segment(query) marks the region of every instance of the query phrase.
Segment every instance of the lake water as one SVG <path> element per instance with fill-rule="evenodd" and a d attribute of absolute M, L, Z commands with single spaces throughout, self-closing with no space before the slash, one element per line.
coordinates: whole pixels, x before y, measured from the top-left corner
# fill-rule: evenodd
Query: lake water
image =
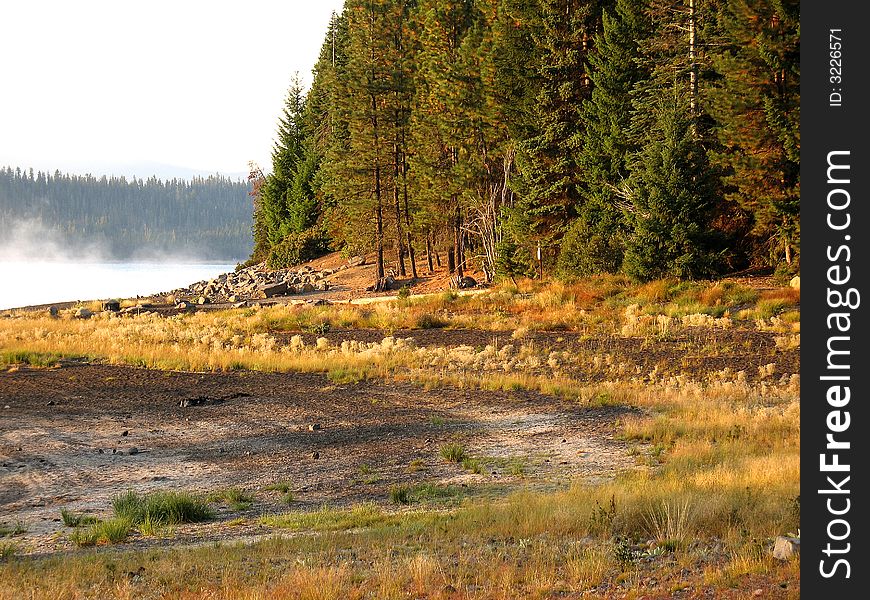
<path fill-rule="evenodd" d="M 136 297 L 168 291 L 233 270 L 236 264 L 219 264 L 152 262 L 127 263 L 14 261 L 10 262 L 0 262 L 0 309 L 69 301 Z"/>

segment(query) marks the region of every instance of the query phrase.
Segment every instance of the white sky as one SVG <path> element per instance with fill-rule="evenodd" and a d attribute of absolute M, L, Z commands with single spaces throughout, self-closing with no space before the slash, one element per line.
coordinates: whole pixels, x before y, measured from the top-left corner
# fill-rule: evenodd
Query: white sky
<path fill-rule="evenodd" d="M 247 160 L 255 160 L 267 172 L 276 126 L 293 73 L 299 72 L 307 86 L 333 10 L 340 11 L 344 0 L 147 0 L 14 0 L 4 3 L 0 23 L 0 165 L 103 173 L 118 165 L 152 162 L 220 173 L 247 172 Z"/>

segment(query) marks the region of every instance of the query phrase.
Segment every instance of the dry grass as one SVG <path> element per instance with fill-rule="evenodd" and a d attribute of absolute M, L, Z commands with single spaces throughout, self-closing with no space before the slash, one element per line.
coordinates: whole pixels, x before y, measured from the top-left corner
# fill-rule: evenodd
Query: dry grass
<path fill-rule="evenodd" d="M 630 378 L 606 355 L 566 357 L 526 342 L 530 330 L 597 327 L 616 335 L 665 336 L 682 327 L 754 326 L 780 332 L 779 349 L 799 347 L 799 292 L 760 293 L 730 284 L 690 284 L 667 280 L 634 287 L 619 278 L 605 277 L 568 284 L 502 286 L 487 294 L 468 298 L 451 295 L 365 307 L 289 307 L 191 314 L 167 319 L 151 316 L 81 320 L 28 316 L 0 320 L 0 346 L 8 359 L 50 364 L 62 355 L 85 355 L 113 362 L 172 369 L 255 369 L 267 371 L 320 371 L 341 382 L 402 376 L 428 386 L 454 385 L 506 390 L 533 389 L 582 403 L 631 406 L 640 410 L 620 424 L 621 433 L 645 466 L 606 483 L 580 481 L 558 492 L 521 492 L 499 500 L 454 496 L 442 503 L 446 488 L 408 488 L 392 510 L 369 504 L 266 516 L 260 526 L 295 532 L 293 537 L 242 545 L 73 555 L 36 560 L 11 557 L 0 565 L 0 598 L 18 598 L 25 589 L 35 598 L 93 597 L 128 598 L 156 589 L 166 598 L 509 598 L 578 595 L 600 585 L 632 585 L 644 569 L 660 581 L 685 581 L 684 572 L 696 574 L 688 585 L 722 591 L 759 577 L 799 583 L 798 563 L 773 563 L 765 546 L 772 537 L 799 527 L 800 391 L 798 377 L 775 379 L 768 364 L 756 384 L 727 369 L 698 381 L 685 376 Z M 378 343 L 307 344 L 298 336 L 280 346 L 275 331 L 304 331 L 319 324 L 390 329 L 419 326 L 431 318 L 450 326 L 515 330 L 509 344 L 472 348 L 418 348 L 406 340 L 388 337 Z M 571 360 L 592 360 L 611 381 L 593 384 L 560 373 Z M 799 597 L 799 590 L 777 590 L 784 597 Z M 290 484 L 277 484 L 269 490 L 288 493 Z M 139 581 L 126 575 L 146 568 Z"/>

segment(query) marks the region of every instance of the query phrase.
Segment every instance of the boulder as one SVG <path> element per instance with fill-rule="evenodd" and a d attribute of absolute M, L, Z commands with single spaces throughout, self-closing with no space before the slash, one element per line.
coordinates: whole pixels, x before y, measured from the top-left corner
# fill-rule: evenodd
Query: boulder
<path fill-rule="evenodd" d="M 314 292 L 315 290 L 315 286 L 310 283 L 306 283 L 301 286 L 301 292 L 304 293 Z"/>
<path fill-rule="evenodd" d="M 48 310 L 51 317 L 57 317 L 59 312 L 57 307 L 55 306 L 51 306 Z"/>
<path fill-rule="evenodd" d="M 183 311 L 192 310 L 193 306 L 190 302 L 182 301 L 182 302 L 177 303 L 176 308 Z"/>
<path fill-rule="evenodd" d="M 463 276 L 457 283 L 457 287 L 461 289 L 466 289 L 475 287 L 477 285 L 477 281 L 473 278 L 469 276 Z"/>
<path fill-rule="evenodd" d="M 792 278 L 789 285 L 793 288 L 799 290 L 800 290 L 800 277 L 799 275 Z"/>
<path fill-rule="evenodd" d="M 198 299 L 197 304 L 201 305 L 210 304 L 211 302 L 210 298 L 209 298 L 205 296 L 200 296 Z"/>
<path fill-rule="evenodd" d="M 365 256 L 354 256 L 350 258 L 349 257 L 348 261 L 348 266 L 354 267 L 359 266 L 365 265 L 366 261 Z"/>
<path fill-rule="evenodd" d="M 74 314 L 74 318 L 81 319 L 88 319 L 93 316 L 93 312 L 87 308 L 83 307 L 76 310 Z"/>
<path fill-rule="evenodd" d="M 800 539 L 791 537 L 782 536 L 778 536 L 775 541 L 773 552 L 773 557 L 779 560 L 787 561 L 800 553 Z"/>
<path fill-rule="evenodd" d="M 120 302 L 116 300 L 110 300 L 112 301 L 107 301 L 102 304 L 102 311 L 120 312 Z"/>
<path fill-rule="evenodd" d="M 277 296 L 285 295 L 287 294 L 288 286 L 286 282 L 282 282 L 280 283 L 265 283 L 257 286 L 255 296 L 258 298 L 269 298 Z"/>

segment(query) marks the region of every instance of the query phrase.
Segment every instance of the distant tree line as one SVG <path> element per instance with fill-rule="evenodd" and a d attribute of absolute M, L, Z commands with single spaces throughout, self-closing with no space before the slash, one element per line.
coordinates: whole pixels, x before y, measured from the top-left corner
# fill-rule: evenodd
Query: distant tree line
<path fill-rule="evenodd" d="M 539 247 L 545 270 L 565 277 L 621 272 L 641 281 L 660 277 L 701 278 L 754 266 L 796 271 L 799 259 L 799 2 L 792 0 L 346 0 L 342 14 L 333 15 L 307 95 L 297 80 L 291 85 L 273 153 L 271 174 L 257 173 L 254 260 L 267 259 L 275 266 L 306 260 L 330 247 L 352 253 L 375 251 L 379 280 L 390 264 L 402 275 L 416 275 L 416 256 L 446 263 L 460 277 L 472 260 L 491 278 L 534 273 Z"/>
<path fill-rule="evenodd" d="M 220 176 L 196 177 L 191 180 L 162 180 L 152 177 L 148 179 L 64 174 L 57 171 L 53 174 L 8 167 L 0 169 L 0 244 L 16 238 L 17 228 L 35 223 L 46 229 L 51 240 L 72 253 L 98 247 L 117 260 L 166 254 L 187 259 L 238 261 L 250 255 L 252 219 L 248 183 Z"/>

